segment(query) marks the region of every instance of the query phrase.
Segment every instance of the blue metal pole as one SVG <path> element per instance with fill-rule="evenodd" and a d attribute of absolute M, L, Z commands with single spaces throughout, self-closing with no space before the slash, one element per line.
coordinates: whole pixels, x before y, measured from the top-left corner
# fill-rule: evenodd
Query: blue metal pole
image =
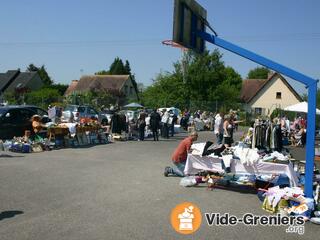
<path fill-rule="evenodd" d="M 304 192 L 307 197 L 313 197 L 313 175 L 314 163 L 315 129 L 316 100 L 317 88 L 317 80 L 311 78 L 307 76 L 280 64 L 238 46 L 232 43 L 226 41 L 213 35 L 198 30 L 196 35 L 209 42 L 225 49 L 243 57 L 253 61 L 275 71 L 283 74 L 304 84 L 308 87 L 308 103 L 307 136 L 306 156 L 305 183 L 305 187 Z"/>
<path fill-rule="evenodd" d="M 308 86 L 308 102 L 307 125 L 306 155 L 305 176 L 305 187 L 304 191 L 306 196 L 311 198 L 312 196 L 313 198 L 313 172 L 314 168 L 315 146 L 315 135 L 316 105 L 317 83 L 317 81 Z"/>

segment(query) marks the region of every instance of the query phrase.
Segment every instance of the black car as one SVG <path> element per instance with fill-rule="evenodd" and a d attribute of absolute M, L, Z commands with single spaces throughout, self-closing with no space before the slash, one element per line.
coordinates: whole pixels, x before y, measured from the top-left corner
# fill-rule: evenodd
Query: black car
<path fill-rule="evenodd" d="M 26 106 L 6 106 L 0 107 L 0 139 L 11 139 L 15 136 L 24 136 L 25 130 L 32 130 L 31 117 L 36 114 L 41 116 L 46 123 L 47 121 L 47 112 L 44 110 L 35 106 Z"/>

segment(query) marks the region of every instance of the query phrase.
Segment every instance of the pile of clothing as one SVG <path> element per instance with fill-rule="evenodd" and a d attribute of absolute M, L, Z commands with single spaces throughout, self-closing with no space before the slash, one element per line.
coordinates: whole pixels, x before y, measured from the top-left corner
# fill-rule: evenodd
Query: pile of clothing
<path fill-rule="evenodd" d="M 288 215 L 295 216 L 303 216 L 305 220 L 309 220 L 313 216 L 315 216 L 314 212 L 316 204 L 315 199 L 305 197 L 303 191 L 300 187 L 294 187 L 288 188 L 290 187 L 281 188 L 278 186 L 270 188 L 265 192 L 264 196 L 265 196 L 262 207 L 265 210 L 272 213 L 279 213 L 283 215 L 290 216 Z"/>
<path fill-rule="evenodd" d="M 242 164 L 250 166 L 256 163 L 261 160 L 262 161 L 281 163 L 283 163 L 287 164 L 289 160 L 291 157 L 289 153 L 285 151 L 282 151 L 281 153 L 277 151 L 269 152 L 265 150 L 259 150 L 256 148 L 253 149 L 248 147 L 247 145 L 243 143 L 239 143 L 237 146 L 230 148 L 230 154 L 234 155 L 233 156 L 233 157 L 238 158 L 241 162 Z"/>

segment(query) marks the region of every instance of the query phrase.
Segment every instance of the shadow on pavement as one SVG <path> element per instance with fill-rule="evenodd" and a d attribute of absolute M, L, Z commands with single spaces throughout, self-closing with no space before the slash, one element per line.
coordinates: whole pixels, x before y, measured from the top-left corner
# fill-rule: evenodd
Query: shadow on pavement
<path fill-rule="evenodd" d="M 16 216 L 17 215 L 23 214 L 25 212 L 21 211 L 4 211 L 0 213 L 0 221 L 1 221 L 8 218 L 12 218 Z"/>
<path fill-rule="evenodd" d="M 25 157 L 23 156 L 17 156 L 6 154 L 0 154 L 0 158 L 12 158 L 19 157 L 17 158 L 21 157 Z"/>

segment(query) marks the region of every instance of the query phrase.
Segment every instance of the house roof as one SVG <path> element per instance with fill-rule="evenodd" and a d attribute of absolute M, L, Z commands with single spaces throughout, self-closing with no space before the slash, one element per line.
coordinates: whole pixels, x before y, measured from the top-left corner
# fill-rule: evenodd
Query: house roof
<path fill-rule="evenodd" d="M 79 82 L 78 80 L 72 80 L 71 84 L 69 86 L 65 92 L 64 96 L 65 95 L 68 95 L 75 91 L 76 87 Z"/>
<path fill-rule="evenodd" d="M 5 73 L 0 73 L 0 91 L 3 92 L 5 91 L 14 79 L 16 77 L 17 77 L 20 72 L 19 70 L 9 70 Z"/>
<path fill-rule="evenodd" d="M 303 101 L 301 97 L 291 86 L 282 75 L 276 72 L 274 73 L 269 75 L 267 79 L 247 79 L 243 81 L 240 98 L 245 102 L 248 103 L 267 85 L 267 83 L 271 81 L 274 77 L 278 76 L 290 90 L 295 96 L 299 101 Z"/>
<path fill-rule="evenodd" d="M 8 87 L 7 90 L 12 91 L 16 89 L 17 88 L 22 88 L 26 87 L 29 81 L 34 78 L 35 75 L 37 75 L 37 72 L 20 72 L 20 73 L 12 82 Z"/>
<path fill-rule="evenodd" d="M 247 79 L 243 81 L 240 98 L 245 102 L 249 102 L 264 85 L 267 80 L 268 79 Z"/>
<path fill-rule="evenodd" d="M 94 75 L 90 76 L 85 76 L 81 77 L 81 78 L 75 87 L 74 91 L 89 91 L 87 90 L 94 91 L 99 91 L 103 90 L 112 91 L 120 91 L 123 86 L 130 76 L 128 75 Z"/>

